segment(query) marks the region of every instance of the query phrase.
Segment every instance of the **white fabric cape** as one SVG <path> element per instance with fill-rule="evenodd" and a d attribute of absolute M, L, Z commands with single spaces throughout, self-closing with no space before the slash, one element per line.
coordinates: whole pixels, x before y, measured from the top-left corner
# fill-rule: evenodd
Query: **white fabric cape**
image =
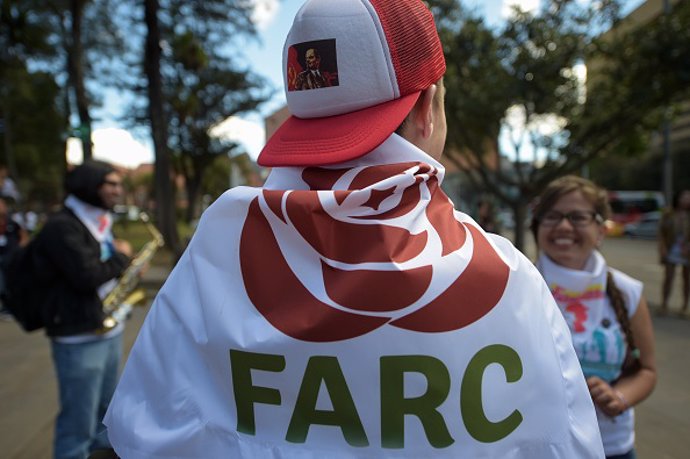
<path fill-rule="evenodd" d="M 363 158 L 326 169 L 281 168 L 273 170 L 263 190 L 243 187 L 227 191 L 204 214 L 189 247 L 158 294 L 132 350 L 105 420 L 113 447 L 123 459 L 184 458 L 408 458 L 453 457 L 484 458 L 602 458 L 603 452 L 594 411 L 565 323 L 549 291 L 535 267 L 504 238 L 485 234 L 470 217 L 454 210 L 439 185 L 444 173 L 442 165 L 394 134 L 383 145 Z"/>

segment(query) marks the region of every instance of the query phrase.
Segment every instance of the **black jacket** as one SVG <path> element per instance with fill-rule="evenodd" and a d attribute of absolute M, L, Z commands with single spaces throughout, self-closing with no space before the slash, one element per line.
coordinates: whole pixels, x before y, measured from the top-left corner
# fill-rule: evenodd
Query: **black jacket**
<path fill-rule="evenodd" d="M 129 258 L 122 253 L 116 252 L 106 261 L 101 261 L 101 246 L 71 210 L 64 208 L 51 217 L 36 237 L 35 257 L 41 261 L 37 265 L 37 288 L 45 289 L 46 297 L 44 316 L 46 323 L 46 333 L 50 336 L 67 336 L 96 330 L 101 327 L 104 317 L 101 301 L 97 294 L 98 287 L 107 281 L 121 275 L 129 263 Z"/>

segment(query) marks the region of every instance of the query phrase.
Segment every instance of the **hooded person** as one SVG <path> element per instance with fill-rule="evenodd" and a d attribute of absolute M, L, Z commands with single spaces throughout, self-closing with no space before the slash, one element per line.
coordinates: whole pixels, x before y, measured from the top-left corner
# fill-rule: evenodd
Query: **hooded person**
<path fill-rule="evenodd" d="M 594 409 L 564 321 L 538 270 L 505 239 L 487 234 L 466 214 L 456 211 L 440 187 L 445 171 L 439 162 L 447 130 L 443 108 L 445 60 L 430 10 L 420 0 L 309 0 L 298 11 L 282 52 L 290 117 L 269 140 L 259 157 L 259 164 L 273 168 L 263 188 L 237 187 L 225 193 L 205 212 L 188 247 L 157 296 L 131 352 L 105 421 L 116 454 L 123 458 L 386 458 L 390 457 L 603 458 Z M 337 85 L 303 91 L 290 82 L 304 64 L 297 61 L 308 49 L 319 49 L 321 68 L 338 74 Z"/>
<path fill-rule="evenodd" d="M 52 355 L 58 381 L 60 408 L 55 427 L 54 458 L 87 458 L 93 450 L 109 448 L 108 439 L 101 421 L 116 385 L 122 350 L 122 323 L 104 332 L 103 325 L 105 317 L 102 300 L 129 264 L 131 248 L 127 242 L 114 239 L 111 229 L 113 220 L 110 211 L 122 195 L 121 175 L 109 164 L 97 161 L 87 161 L 66 173 L 64 185 L 66 195 L 63 208 L 50 217 L 27 249 L 34 261 L 37 288 L 44 292 L 43 310 L 45 330 L 51 341 Z"/>
<path fill-rule="evenodd" d="M 66 174 L 64 185 L 67 195 L 71 195 L 85 203 L 95 207 L 107 210 L 112 210 L 113 203 L 110 202 L 106 203 L 100 193 L 101 188 L 109 174 L 113 174 L 117 175 L 116 170 L 112 165 L 102 161 L 92 160 L 75 167 Z"/>

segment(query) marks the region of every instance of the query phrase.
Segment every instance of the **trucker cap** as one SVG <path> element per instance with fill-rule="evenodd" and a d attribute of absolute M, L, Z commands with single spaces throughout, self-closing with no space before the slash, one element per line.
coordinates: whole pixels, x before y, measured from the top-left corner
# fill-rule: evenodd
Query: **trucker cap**
<path fill-rule="evenodd" d="M 421 0 L 308 0 L 297 13 L 283 49 L 283 74 L 288 108 L 291 115 L 271 137 L 259 156 L 258 163 L 263 166 L 305 166 L 333 164 L 357 158 L 375 149 L 397 129 L 414 105 L 422 91 L 438 81 L 445 72 L 446 66 L 442 48 L 431 12 Z"/>

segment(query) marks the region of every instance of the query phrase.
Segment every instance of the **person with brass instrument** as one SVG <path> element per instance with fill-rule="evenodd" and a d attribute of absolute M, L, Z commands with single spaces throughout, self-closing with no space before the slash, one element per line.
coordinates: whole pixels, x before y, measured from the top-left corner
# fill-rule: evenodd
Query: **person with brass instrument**
<path fill-rule="evenodd" d="M 127 241 L 114 239 L 112 232 L 112 209 L 122 196 L 122 180 L 120 175 L 108 162 L 88 161 L 67 172 L 65 183 L 66 196 L 63 208 L 51 216 L 35 239 L 35 253 L 43 262 L 39 264 L 45 272 L 40 273 L 37 287 L 48 292 L 44 310 L 46 334 L 51 338 L 52 356 L 58 381 L 60 409 L 55 428 L 54 455 L 56 459 L 86 459 L 91 451 L 110 447 L 101 422 L 116 386 L 122 351 L 122 334 L 124 327 L 120 324 L 103 332 L 103 299 L 129 265 L 132 249 Z"/>

